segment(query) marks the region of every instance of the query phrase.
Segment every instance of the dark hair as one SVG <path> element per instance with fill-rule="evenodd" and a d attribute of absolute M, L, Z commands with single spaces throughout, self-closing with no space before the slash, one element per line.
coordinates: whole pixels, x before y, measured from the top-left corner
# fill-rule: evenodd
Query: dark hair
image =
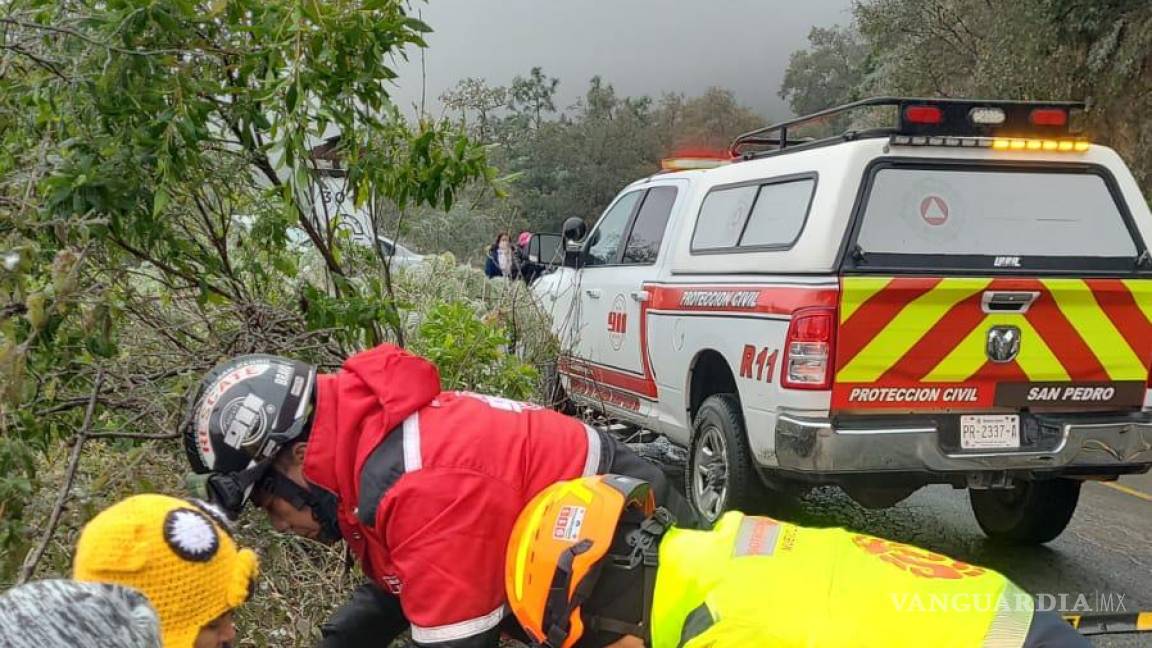
<path fill-rule="evenodd" d="M 497 236 L 492 247 L 495 248 L 499 246 L 499 242 L 501 238 L 508 238 L 510 246 L 511 244 L 511 240 L 510 235 L 506 232 L 501 232 L 497 234 Z"/>

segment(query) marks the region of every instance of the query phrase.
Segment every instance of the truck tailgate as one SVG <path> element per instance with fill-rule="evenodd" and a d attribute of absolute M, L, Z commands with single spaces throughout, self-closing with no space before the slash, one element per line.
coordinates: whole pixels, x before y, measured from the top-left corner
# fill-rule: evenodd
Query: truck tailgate
<path fill-rule="evenodd" d="M 1152 358 L 1152 279 L 1110 279 L 847 276 L 842 279 L 832 406 L 836 410 L 964 411 L 1030 409 L 1040 411 L 1130 410 L 1142 407 Z"/>

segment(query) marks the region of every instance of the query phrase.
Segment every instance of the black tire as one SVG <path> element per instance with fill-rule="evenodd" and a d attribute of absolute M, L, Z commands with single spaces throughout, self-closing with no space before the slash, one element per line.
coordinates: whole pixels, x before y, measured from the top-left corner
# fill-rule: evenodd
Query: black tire
<path fill-rule="evenodd" d="M 756 471 L 753 457 L 748 444 L 744 421 L 738 398 L 731 394 L 717 394 L 706 399 L 697 411 L 693 425 L 693 433 L 685 474 L 685 491 L 691 505 L 707 524 L 713 524 L 725 510 L 754 511 L 765 500 L 766 490 Z"/>
<path fill-rule="evenodd" d="M 971 507 L 978 523 L 989 539 L 1003 544 L 1024 545 L 1042 544 L 1053 540 L 1060 535 L 1071 521 L 1077 505 L 1082 482 L 1070 479 L 1052 479 L 1041 481 L 1016 481 L 1014 489 L 986 490 L 969 490 Z"/>

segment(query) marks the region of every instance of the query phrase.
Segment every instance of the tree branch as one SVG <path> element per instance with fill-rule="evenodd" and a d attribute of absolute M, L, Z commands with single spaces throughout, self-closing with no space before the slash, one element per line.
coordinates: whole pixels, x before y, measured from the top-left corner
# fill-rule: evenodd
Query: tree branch
<path fill-rule="evenodd" d="M 220 55 L 235 54 L 229 50 L 200 46 L 196 50 L 184 49 L 128 49 L 108 44 L 92 38 L 78 31 L 65 27 L 24 21 L 12 18 L 0 18 L 0 23 L 30 29 L 49 32 L 73 37 L 92 45 L 125 55 L 142 56 L 181 55 L 194 54 L 198 52 L 220 54 Z"/>
<path fill-rule="evenodd" d="M 238 122 L 221 107 L 219 114 L 232 132 L 244 145 L 254 165 L 262 173 L 273 187 L 282 188 L 284 184 L 266 154 L 257 147 L 256 143 L 259 138 L 259 130 L 252 130 L 252 138 L 246 138 Z M 299 224 L 322 257 L 329 272 L 342 278 L 347 276 L 332 252 L 329 245 L 316 228 L 309 215 L 300 207 L 299 196 L 296 196 L 295 207 Z M 333 282 L 337 296 L 343 295 L 343 291 L 338 282 Z M 304 190 L 295 186 L 294 191 Z"/>
<path fill-rule="evenodd" d="M 150 263 L 171 275 L 180 277 L 196 285 L 202 285 L 208 290 L 232 301 L 240 301 L 239 297 L 221 288 L 201 277 L 182 272 L 165 262 L 155 258 L 136 248 L 125 241 L 116 233 L 110 229 L 110 238 L 115 244 L 139 259 Z"/>
<path fill-rule="evenodd" d="M 181 434 L 178 432 L 147 434 L 141 434 L 121 432 L 100 432 L 98 433 L 91 433 L 87 435 L 87 439 L 119 439 L 142 440 L 170 440 L 178 438 Z"/>
<path fill-rule="evenodd" d="M 27 59 L 36 65 L 48 71 L 63 81 L 70 81 L 69 77 L 64 74 L 56 63 L 32 53 L 18 45 L 0 45 L 0 50 L 6 50 L 11 51 Z"/>
<path fill-rule="evenodd" d="M 17 584 L 22 584 L 30 578 L 41 560 L 58 526 L 64 508 L 69 498 L 79 465 L 79 462 L 84 444 L 88 436 L 98 397 L 104 378 L 104 371 L 101 367 L 97 373 L 87 407 L 82 425 L 75 438 L 63 484 L 60 489 L 46 528 L 37 546 L 24 561 Z"/>
<path fill-rule="evenodd" d="M 222 232 L 218 233 L 208 209 L 205 205 L 198 192 L 194 191 L 191 195 L 194 204 L 201 217 L 207 231 L 210 241 L 221 259 L 223 270 L 228 281 L 239 294 L 244 295 L 243 285 L 237 277 L 230 258 L 227 239 L 227 226 L 225 225 Z"/>

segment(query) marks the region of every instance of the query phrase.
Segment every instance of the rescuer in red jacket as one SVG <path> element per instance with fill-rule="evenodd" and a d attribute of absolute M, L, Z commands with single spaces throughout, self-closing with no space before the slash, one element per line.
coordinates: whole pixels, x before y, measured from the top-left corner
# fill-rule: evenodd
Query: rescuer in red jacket
<path fill-rule="evenodd" d="M 503 582 L 505 544 L 520 511 L 536 493 L 555 482 L 598 473 L 624 474 L 653 482 L 659 499 L 690 524 L 696 519 L 656 466 L 644 461 L 617 440 L 572 418 L 537 406 L 478 394 L 441 391 L 438 372 L 430 362 L 387 344 L 349 358 L 337 374 L 318 374 L 311 365 L 273 356 L 245 355 L 219 365 L 206 376 L 192 397 L 181 431 L 202 494 L 237 516 L 248 499 L 265 509 L 276 528 L 328 544 L 344 539 L 373 583 L 361 587 L 324 627 L 325 647 L 383 646 L 410 625 L 416 644 L 440 646 L 496 646 L 506 611 Z"/>

